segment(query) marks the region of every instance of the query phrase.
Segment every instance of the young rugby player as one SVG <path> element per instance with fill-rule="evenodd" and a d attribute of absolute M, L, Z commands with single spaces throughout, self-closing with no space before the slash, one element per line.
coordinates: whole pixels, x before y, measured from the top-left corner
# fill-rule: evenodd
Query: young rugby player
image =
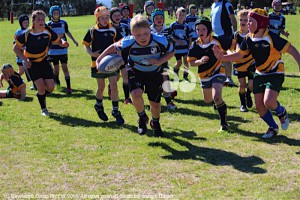
<path fill-rule="evenodd" d="M 269 30 L 274 33 L 278 35 L 282 34 L 283 35 L 287 37 L 289 36 L 289 33 L 283 29 L 285 29 L 285 18 L 283 14 L 282 13 L 282 4 L 281 0 L 273 0 L 272 3 L 273 12 L 269 13 L 269 17 L 270 21 L 269 26 Z"/>
<path fill-rule="evenodd" d="M 250 34 L 248 34 L 240 46 L 239 51 L 230 55 L 224 56 L 218 47 L 214 46 L 213 50 L 215 55 L 219 60 L 226 61 L 235 61 L 243 58 L 243 56 L 251 53 L 256 63 L 256 69 L 253 81 L 253 90 L 256 107 L 261 118 L 267 123 L 269 127 L 266 133 L 261 137 L 266 138 L 271 138 L 278 134 L 279 130 L 277 125 L 273 118 L 271 111 L 275 112 L 279 119 L 283 130 L 287 129 L 289 125 L 288 115 L 286 110 L 277 100 L 284 81 L 284 64 L 281 58 L 282 54 L 287 52 L 294 57 L 300 69 L 300 55 L 296 48 L 289 42 L 268 30 L 269 20 L 268 13 L 262 9 L 256 8 L 249 12 L 248 17 L 248 26 Z"/>
<path fill-rule="evenodd" d="M 68 48 L 64 48 L 58 45 L 52 44 L 49 49 L 48 54 L 50 58 L 50 61 L 52 61 L 54 66 L 54 80 L 56 84 L 57 89 L 61 91 L 60 81 L 59 78 L 59 62 L 61 63 L 62 69 L 64 73 L 65 79 L 67 86 L 67 91 L 65 91 L 69 94 L 72 93 L 70 78 L 70 76 L 67 64 L 68 60 Z M 66 41 L 67 41 L 66 34 L 73 41 L 76 46 L 77 47 L 78 47 L 78 43 L 77 42 L 74 38 L 69 30 L 69 29 L 68 25 L 66 21 L 61 19 L 60 18 L 62 14 L 61 8 L 59 6 L 55 5 L 50 8 L 49 14 L 51 18 L 51 21 L 48 21 L 47 24 L 60 38 Z"/>
<path fill-rule="evenodd" d="M 195 22 L 198 18 L 198 16 L 196 14 L 197 10 L 197 6 L 194 4 L 190 4 L 189 7 L 189 13 L 186 17 L 185 19 L 185 23 L 187 23 L 189 27 L 190 31 L 190 36 L 192 41 L 194 41 L 198 38 L 197 34 L 195 30 Z"/>
<path fill-rule="evenodd" d="M 212 27 L 211 23 L 209 19 L 205 17 L 200 17 L 195 23 L 195 27 L 198 38 L 197 40 L 193 42 L 189 50 L 188 57 L 188 62 L 193 66 L 198 66 L 198 73 L 200 78 L 201 84 L 204 100 L 207 103 L 211 103 L 213 102 L 216 106 L 220 118 L 221 126 L 219 132 L 230 132 L 229 126 L 227 122 L 227 107 L 222 97 L 222 91 L 223 85 L 226 79 L 224 66 L 222 65 L 222 61 L 218 60 L 214 55 L 212 49 L 214 45 L 221 47 L 221 45 L 217 39 L 212 35 Z"/>
<path fill-rule="evenodd" d="M 187 24 L 184 21 L 186 15 L 186 11 L 183 7 L 179 7 L 176 12 L 176 15 L 177 21 L 173 22 L 169 27 L 172 35 L 172 39 L 174 40 L 175 44 L 175 53 L 176 63 L 174 67 L 174 71 L 178 76 L 180 66 L 182 65 L 182 59 L 183 57 L 184 67 L 184 79 L 188 81 L 188 75 L 189 65 L 187 61 L 187 55 L 189 47 L 190 41 L 191 40 L 189 36 L 189 28 Z"/>
<path fill-rule="evenodd" d="M 151 16 L 152 18 L 153 23 L 150 27 L 152 33 L 155 33 L 159 35 L 164 35 L 167 39 L 169 41 L 170 45 L 173 45 L 173 42 L 170 33 L 170 29 L 164 25 L 164 20 L 165 18 L 164 11 L 159 8 L 155 8 L 157 9 L 154 9 Z M 177 108 L 171 98 L 170 86 L 168 86 L 169 91 L 167 91 L 163 90 L 163 95 L 165 100 L 167 104 L 167 109 L 170 110 L 174 110 Z M 169 68 L 168 63 L 167 61 L 163 66 L 165 71 L 163 72 L 168 73 Z M 164 82 L 169 80 L 169 76 L 168 75 L 164 75 L 163 78 L 164 78 Z"/>
<path fill-rule="evenodd" d="M 19 57 L 23 60 L 24 64 L 27 68 L 31 79 L 37 87 L 37 97 L 39 101 L 41 108 L 41 113 L 44 117 L 49 115 L 46 105 L 46 93 L 51 93 L 55 86 L 53 78 L 53 73 L 52 68 L 47 58 L 48 49 L 50 43 L 55 43 L 63 47 L 67 47 L 70 45 L 65 41 L 60 39 L 56 33 L 49 28 L 45 26 L 45 19 L 46 15 L 42 10 L 37 10 L 32 12 L 32 21 L 33 25 L 31 29 L 20 34 L 16 40 L 16 44 L 14 46 L 14 51 L 18 57 Z M 24 48 L 24 52 L 20 51 Z"/>
<path fill-rule="evenodd" d="M 115 41 L 118 41 L 124 37 L 129 35 L 129 27 L 125 24 L 121 22 L 121 11 L 116 7 L 114 7 L 110 9 L 110 18 L 112 22 L 112 24 L 116 29 L 116 36 Z M 127 74 L 125 66 L 125 63 L 124 65 L 120 67 L 122 77 L 123 81 L 123 89 L 125 98 L 124 103 L 125 104 L 132 104 L 132 101 L 129 96 L 129 87 Z M 123 54 L 122 55 L 123 59 L 126 64 L 127 62 L 127 56 L 129 55 Z M 110 92 L 110 86 L 108 86 L 109 90 Z M 119 78 L 120 77 L 118 73 L 118 80 Z"/>
<path fill-rule="evenodd" d="M 100 119 L 106 121 L 109 119 L 104 111 L 103 100 L 103 94 L 105 87 L 105 79 L 108 78 L 111 90 L 112 110 L 112 114 L 116 119 L 117 123 L 120 125 L 124 124 L 124 120 L 119 110 L 118 99 L 118 94 L 117 79 L 118 72 L 115 72 L 107 74 L 101 73 L 96 67 L 96 60 L 99 55 L 109 46 L 114 43 L 116 35 L 116 30 L 109 21 L 110 19 L 110 14 L 108 10 L 105 6 L 101 6 L 96 9 L 94 13 L 96 20 L 96 25 L 89 29 L 86 34 L 82 42 L 85 48 L 86 52 L 90 55 L 92 60 L 91 69 L 91 76 L 96 79 L 97 83 L 96 100 L 94 107 Z"/>
<path fill-rule="evenodd" d="M 155 34 L 151 34 L 150 26 L 146 17 L 145 17 L 138 13 L 131 21 L 130 28 L 132 36 L 126 37 L 107 48 L 97 59 L 97 63 L 107 55 L 120 51 L 125 52 L 129 55 L 127 69 L 129 81 L 129 85 L 134 106 L 139 117 L 138 126 L 138 130 L 139 134 L 145 134 L 147 131 L 147 124 L 149 119 L 145 112 L 144 101 L 142 96 L 145 90 L 147 93 L 148 99 L 150 103 L 150 108 L 152 115 L 152 119 L 150 124 L 155 136 L 162 136 L 162 132 L 159 120 L 160 120 L 161 105 L 160 102 L 162 90 L 163 77 L 162 74 L 162 65 L 170 59 L 173 55 L 173 48 L 169 44 L 166 37 Z"/>
<path fill-rule="evenodd" d="M 234 70 L 234 74 L 238 77 L 239 84 L 238 93 L 239 91 L 240 103 L 241 103 L 240 110 L 242 112 L 247 112 L 247 107 L 250 108 L 253 106 L 253 102 L 251 96 L 251 95 L 253 88 L 253 75 L 255 71 L 255 63 L 252 54 L 246 54 L 242 59 L 237 61 L 233 63 Z M 238 12 L 238 15 L 237 13 L 240 29 L 241 30 L 236 31 L 233 36 L 232 38 L 233 42 L 232 43 L 231 50 L 235 50 L 238 51 L 239 47 L 246 36 L 249 32 L 247 24 L 248 20 L 247 15 L 248 17 L 248 10 L 243 9 Z M 248 87 L 246 92 L 246 89 L 247 85 L 246 81 L 246 77 L 248 77 Z"/>
<path fill-rule="evenodd" d="M 129 28 L 130 24 L 131 18 L 129 18 L 130 9 L 128 5 L 124 5 L 121 9 L 121 14 L 122 16 L 121 23 L 127 24 Z"/>
<path fill-rule="evenodd" d="M 0 93 L 0 98 L 15 98 L 19 100 L 24 100 L 26 97 L 26 85 L 21 77 L 13 68 L 10 64 L 4 64 L 1 68 L 0 83 L 0 87 L 3 87 L 3 80 L 5 80 L 8 84 L 9 85 L 7 89 L 8 90 L 1 90 Z"/>
<path fill-rule="evenodd" d="M 150 25 L 150 27 L 153 23 L 151 16 L 153 9 L 154 11 L 155 5 L 153 1 L 146 1 L 144 5 L 144 11 L 146 12 L 146 16 L 148 20 L 148 22 Z"/>

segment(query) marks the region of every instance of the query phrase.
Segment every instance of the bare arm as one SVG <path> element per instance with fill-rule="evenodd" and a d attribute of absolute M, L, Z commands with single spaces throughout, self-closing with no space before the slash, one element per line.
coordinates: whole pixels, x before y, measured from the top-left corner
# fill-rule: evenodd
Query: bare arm
<path fill-rule="evenodd" d="M 91 56 L 95 58 L 97 58 L 100 54 L 97 52 L 93 52 L 90 46 L 84 46 L 86 52 Z"/>
<path fill-rule="evenodd" d="M 19 100 L 24 100 L 26 97 L 26 84 L 25 83 L 21 86 L 20 87 L 20 92 L 21 96 Z"/>
<path fill-rule="evenodd" d="M 300 55 L 297 49 L 292 45 L 290 45 L 287 50 L 287 54 L 288 53 L 293 56 L 297 63 L 299 68 L 299 72 L 300 70 Z"/>
<path fill-rule="evenodd" d="M 280 29 L 280 33 L 288 38 L 289 34 L 288 31 L 284 31 L 284 29 Z"/>
<path fill-rule="evenodd" d="M 233 31 L 236 32 L 237 30 L 237 22 L 234 14 L 230 14 L 229 17 L 231 21 L 231 23 L 233 27 Z"/>
<path fill-rule="evenodd" d="M 217 45 L 214 45 L 213 50 L 214 54 L 217 59 L 222 61 L 224 62 L 235 61 L 240 59 L 243 58 L 243 55 L 238 52 L 232 53 L 233 54 L 224 55 L 222 51 L 221 51 Z"/>
<path fill-rule="evenodd" d="M 113 44 L 111 45 L 102 52 L 98 57 L 96 61 L 96 63 L 98 63 L 107 55 L 112 54 L 117 52 L 117 49 L 115 48 L 115 44 Z"/>
<path fill-rule="evenodd" d="M 169 60 L 174 56 L 175 52 L 174 51 L 172 52 L 167 53 L 158 59 L 150 59 L 148 60 L 150 64 L 160 66 L 164 63 L 168 61 Z"/>
<path fill-rule="evenodd" d="M 78 47 L 78 43 L 74 38 L 71 33 L 72 32 L 69 32 L 65 34 L 67 34 L 67 35 L 73 42 L 76 46 L 77 47 Z"/>
<path fill-rule="evenodd" d="M 14 44 L 13 49 L 16 55 L 24 61 L 24 65 L 28 68 L 32 67 L 31 66 L 31 61 L 25 56 L 24 55 L 22 51 L 22 47 L 18 46 L 20 45 Z"/>
<path fill-rule="evenodd" d="M 203 56 L 201 59 L 195 60 L 189 62 L 191 66 L 197 66 L 202 65 L 208 62 L 209 58 L 208 56 Z"/>

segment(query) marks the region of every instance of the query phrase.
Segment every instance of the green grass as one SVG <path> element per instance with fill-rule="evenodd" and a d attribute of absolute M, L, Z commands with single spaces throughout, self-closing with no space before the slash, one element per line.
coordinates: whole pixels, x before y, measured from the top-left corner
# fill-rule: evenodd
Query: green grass
<path fill-rule="evenodd" d="M 162 98 L 163 110 L 161 121 L 166 138 L 156 138 L 149 136 L 140 136 L 136 133 L 137 125 L 137 116 L 133 107 L 122 103 L 124 98 L 120 80 L 120 109 L 126 121 L 124 126 L 118 127 L 110 113 L 111 103 L 107 98 L 107 91 L 105 90 L 104 106 L 109 116 L 109 122 L 100 121 L 93 107 L 95 102 L 94 95 L 96 87 L 96 81 L 90 77 L 90 58 L 81 45 L 77 48 L 70 41 L 69 66 L 74 93 L 70 95 L 56 91 L 46 99 L 51 116 L 42 118 L 35 92 L 28 89 L 28 101 L 22 102 L 11 99 L 0 99 L 0 199 L 13 196 L 2 196 L 10 194 L 31 194 L 48 195 L 52 194 L 125 195 L 150 195 L 145 197 L 156 199 L 162 195 L 176 199 L 299 199 L 300 195 L 300 130 L 300 100 L 298 66 L 290 55 L 284 55 L 287 74 L 279 100 L 288 110 L 291 121 L 290 128 L 286 131 L 281 131 L 278 137 L 268 140 L 261 139 L 261 135 L 268 127 L 259 117 L 254 108 L 247 113 L 240 113 L 237 88 L 224 88 L 223 97 L 228 106 L 228 119 L 234 130 L 233 134 L 218 134 L 219 124 L 218 114 L 208 105 L 204 103 L 198 78 L 196 89 L 190 93 L 179 92 L 176 102 L 179 110 L 171 113 L 166 111 L 164 100 Z M 16 67 L 12 45 L 13 35 L 18 26 L 17 22 L 12 25 L 6 21 L 0 22 L 1 37 L 0 41 L 1 63 L 10 62 Z M 93 26 L 95 21 L 93 16 L 65 18 L 73 35 L 79 43 L 89 27 Z M 296 47 L 300 49 L 299 31 L 300 21 L 299 15 L 287 16 L 287 29 L 290 33 L 289 41 Z M 66 85 L 61 72 L 62 87 Z M 176 62 L 172 58 L 171 67 Z M 196 74 L 196 67 L 191 70 Z"/>

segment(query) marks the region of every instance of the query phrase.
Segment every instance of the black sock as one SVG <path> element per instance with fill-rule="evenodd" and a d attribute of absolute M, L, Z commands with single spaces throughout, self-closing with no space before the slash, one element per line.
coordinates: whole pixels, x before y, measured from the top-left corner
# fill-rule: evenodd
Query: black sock
<path fill-rule="evenodd" d="M 250 88 L 247 88 L 246 96 L 247 98 L 251 98 L 251 94 L 253 92 L 248 89 Z"/>
<path fill-rule="evenodd" d="M 46 95 L 45 94 L 41 95 L 37 93 L 36 95 L 40 104 L 41 108 L 41 109 L 45 109 L 46 107 Z"/>
<path fill-rule="evenodd" d="M 221 125 L 227 125 L 227 107 L 225 103 L 225 102 L 221 103 L 220 105 L 216 105 L 218 112 L 221 122 Z"/>
<path fill-rule="evenodd" d="M 56 84 L 60 85 L 59 75 L 54 74 L 54 80 Z"/>
<path fill-rule="evenodd" d="M 112 101 L 112 108 L 113 112 L 117 112 L 119 108 L 118 105 L 118 101 Z"/>
<path fill-rule="evenodd" d="M 145 110 L 141 111 L 143 112 L 138 113 L 138 116 L 141 117 L 145 115 L 146 115 Z"/>
<path fill-rule="evenodd" d="M 103 97 L 102 99 L 98 99 L 96 96 L 96 104 L 99 106 L 103 106 Z"/>
<path fill-rule="evenodd" d="M 164 93 L 163 95 L 167 105 L 172 101 L 170 93 Z"/>
<path fill-rule="evenodd" d="M 159 124 L 159 119 L 161 118 L 154 118 L 152 115 L 152 120 L 153 124 Z"/>
<path fill-rule="evenodd" d="M 67 88 L 71 88 L 70 77 L 71 76 L 66 76 L 65 79 L 67 86 Z"/>
<path fill-rule="evenodd" d="M 127 83 L 123 83 L 123 88 L 125 99 L 128 99 L 129 97 L 129 84 Z"/>
<path fill-rule="evenodd" d="M 241 104 L 242 105 L 246 107 L 246 92 L 242 92 L 244 93 L 239 93 L 240 100 Z"/>
<path fill-rule="evenodd" d="M 184 67 L 184 74 L 183 75 L 184 79 L 187 79 L 189 74 L 189 69 L 186 67 Z"/>

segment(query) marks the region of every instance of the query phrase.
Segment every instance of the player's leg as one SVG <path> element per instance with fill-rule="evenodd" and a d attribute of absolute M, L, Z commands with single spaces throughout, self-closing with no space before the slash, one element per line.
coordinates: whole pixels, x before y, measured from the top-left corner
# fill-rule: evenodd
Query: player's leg
<path fill-rule="evenodd" d="M 106 121 L 108 120 L 108 118 L 105 112 L 104 113 L 103 98 L 103 94 L 105 87 L 105 79 L 103 78 L 96 78 L 97 83 L 96 98 L 96 102 L 94 106 L 95 109 L 98 115 L 101 120 Z"/>
<path fill-rule="evenodd" d="M 184 80 L 189 81 L 188 77 L 189 73 L 189 63 L 187 61 L 187 55 L 183 56 L 184 71 L 184 72 L 183 76 Z"/>
<path fill-rule="evenodd" d="M 116 76 L 112 76 L 108 77 L 109 82 L 111 90 L 112 109 L 112 114 L 116 119 L 117 123 L 120 125 L 124 124 L 124 120 L 119 109 L 118 99 L 119 99 L 118 95 L 118 91 L 117 82 L 119 78 L 117 77 L 119 77 L 117 74 Z"/>
<path fill-rule="evenodd" d="M 123 89 L 124 95 L 125 101 L 124 99 L 124 104 L 132 104 L 132 101 L 130 97 L 129 87 L 128 78 L 127 72 L 125 67 L 121 69 L 121 73 L 123 81 Z"/>
<path fill-rule="evenodd" d="M 238 94 L 239 92 L 240 104 L 241 104 L 240 109 L 241 112 L 246 112 L 248 111 L 246 105 L 246 80 L 245 76 L 240 76 L 238 79 L 239 83 Z"/>

